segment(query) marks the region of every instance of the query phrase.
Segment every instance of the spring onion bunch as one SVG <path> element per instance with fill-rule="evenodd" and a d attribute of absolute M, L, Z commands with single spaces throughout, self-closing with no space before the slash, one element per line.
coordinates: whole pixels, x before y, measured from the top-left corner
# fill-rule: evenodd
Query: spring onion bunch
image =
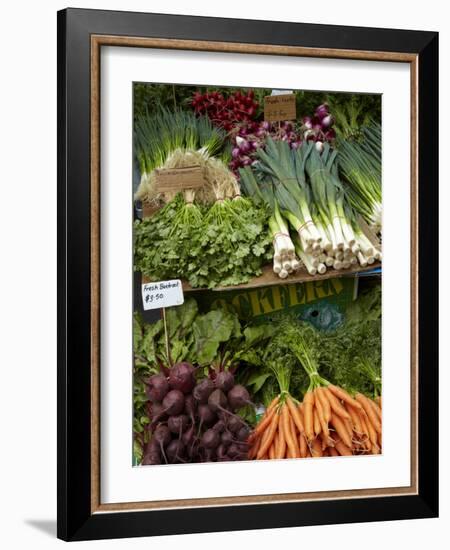
<path fill-rule="evenodd" d="M 268 223 L 269 230 L 273 245 L 273 271 L 281 278 L 285 278 L 291 273 L 298 270 L 301 264 L 296 256 L 294 244 L 289 233 L 289 228 L 286 220 L 281 213 L 275 194 L 275 188 L 272 180 L 269 176 L 261 177 L 255 177 L 255 173 L 248 166 L 239 169 L 240 177 L 241 187 L 246 195 L 252 197 L 252 201 L 256 203 L 260 206 L 263 205 L 268 208 L 271 213 Z"/>
<path fill-rule="evenodd" d="M 350 141 L 340 140 L 338 145 L 339 151 L 339 168 L 347 188 L 347 194 L 351 204 L 377 232 L 381 229 L 382 200 L 381 177 L 381 126 L 372 122 L 371 126 L 361 129 L 361 136 L 360 140 Z"/>
<path fill-rule="evenodd" d="M 211 200 L 211 185 L 219 183 L 225 188 L 227 193 L 233 196 L 238 188 L 236 179 L 225 164 L 230 160 L 230 150 L 225 145 L 226 134 L 222 129 L 215 127 L 207 117 L 203 116 L 196 117 L 193 113 L 179 110 L 175 111 L 162 110 L 155 115 L 144 115 L 137 119 L 135 131 L 135 149 L 141 172 L 141 180 L 136 195 L 136 199 L 149 202 L 155 199 L 158 195 L 155 183 L 154 170 L 165 168 L 179 168 L 195 165 L 199 165 L 204 169 L 207 186 L 198 194 L 206 201 Z M 170 195 L 165 197 L 165 202 L 174 198 Z"/>
<path fill-rule="evenodd" d="M 247 195 L 256 196 L 271 206 L 272 214 L 269 225 L 274 243 L 274 271 L 284 278 L 292 269 L 292 262 L 299 259 L 307 271 L 312 275 L 325 273 L 328 268 L 345 269 L 357 264 L 365 267 L 381 259 L 381 252 L 370 241 L 363 231 L 360 221 L 347 195 L 338 175 L 337 152 L 325 143 L 321 152 L 311 143 L 303 143 L 299 149 L 291 150 L 285 142 L 275 142 L 269 139 L 265 150 L 258 151 L 258 162 L 240 171 L 242 187 Z M 281 242 L 288 242 L 289 246 L 284 246 L 282 259 L 291 263 L 290 270 L 281 265 L 281 271 L 277 262 L 278 250 L 282 248 Z"/>

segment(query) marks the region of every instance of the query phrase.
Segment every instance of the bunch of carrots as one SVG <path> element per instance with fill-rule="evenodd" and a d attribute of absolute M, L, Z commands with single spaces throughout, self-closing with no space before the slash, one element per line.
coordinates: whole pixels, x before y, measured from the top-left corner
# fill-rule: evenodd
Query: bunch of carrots
<path fill-rule="evenodd" d="M 263 417 L 249 438 L 249 459 L 269 459 L 300 458 L 330 456 L 346 456 L 364 454 L 379 454 L 381 450 L 381 399 L 373 400 L 359 393 L 353 398 L 342 388 L 329 384 L 307 392 L 302 403 L 298 402 L 288 393 L 278 395 L 268 407 Z"/>
<path fill-rule="evenodd" d="M 280 393 L 270 404 L 263 417 L 249 437 L 249 459 L 266 459 L 299 458 L 329 456 L 346 456 L 364 454 L 380 454 L 382 446 L 382 422 L 381 397 L 372 399 L 358 392 L 353 397 L 343 388 L 331 384 L 319 375 L 317 361 L 302 338 L 297 335 L 293 350 L 309 377 L 310 383 L 302 402 L 298 402 L 289 393 L 290 370 L 280 365 L 271 367 L 280 387 Z"/>

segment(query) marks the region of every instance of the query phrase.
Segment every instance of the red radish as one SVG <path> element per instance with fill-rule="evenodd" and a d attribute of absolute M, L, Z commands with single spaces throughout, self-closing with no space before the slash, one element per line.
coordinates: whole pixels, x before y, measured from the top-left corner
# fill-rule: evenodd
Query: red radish
<path fill-rule="evenodd" d="M 167 424 L 168 428 L 172 433 L 181 434 L 187 428 L 189 420 L 187 415 L 183 414 L 179 414 L 181 415 L 170 416 Z"/>
<path fill-rule="evenodd" d="M 146 388 L 146 392 L 147 396 L 151 402 L 161 402 L 169 390 L 169 384 L 165 376 L 161 374 L 156 374 L 150 377 Z"/>
<path fill-rule="evenodd" d="M 246 442 L 250 434 L 250 431 L 248 427 L 246 426 L 242 426 L 244 427 L 241 427 L 236 436 L 238 441 L 245 442 Z"/>
<path fill-rule="evenodd" d="M 180 414 L 183 410 L 185 402 L 184 396 L 182 392 L 178 390 L 174 389 L 169 391 L 165 397 L 162 403 L 165 412 L 170 416 Z"/>
<path fill-rule="evenodd" d="M 221 389 L 215 389 L 211 394 L 208 399 L 208 404 L 211 410 L 215 412 L 226 410 L 225 407 L 228 405 L 227 398 Z"/>
<path fill-rule="evenodd" d="M 216 419 L 216 415 L 212 409 L 206 404 L 201 404 L 198 408 L 197 413 L 200 420 L 201 425 L 209 426 L 213 424 Z"/>
<path fill-rule="evenodd" d="M 182 362 L 174 365 L 170 370 L 169 382 L 171 389 L 178 390 L 185 394 L 189 393 L 193 388 L 195 384 L 195 380 L 194 375 L 195 370 L 193 366 L 186 362 Z"/>
<path fill-rule="evenodd" d="M 250 398 L 248 391 L 241 385 L 236 385 L 228 392 L 227 396 L 228 402 L 232 410 L 236 410 L 242 408 L 248 404 L 252 404 Z"/>
<path fill-rule="evenodd" d="M 166 463 L 167 463 L 167 458 L 164 451 L 164 446 L 168 445 L 171 440 L 171 436 L 169 428 L 163 424 L 159 424 L 155 430 L 153 434 L 152 442 L 156 442 L 160 446 L 160 451 Z"/>
<path fill-rule="evenodd" d="M 226 431 L 222 433 L 221 437 L 221 441 L 224 446 L 227 447 L 234 441 L 233 435 L 230 431 Z"/>
<path fill-rule="evenodd" d="M 233 388 L 234 384 L 234 378 L 233 374 L 229 371 L 222 371 L 217 374 L 215 381 L 216 387 L 223 392 L 227 392 Z"/>
<path fill-rule="evenodd" d="M 189 394 L 185 396 L 185 400 L 184 411 L 189 417 L 191 421 L 192 425 L 193 424 L 195 423 L 195 419 L 196 403 L 192 394 Z"/>
<path fill-rule="evenodd" d="M 208 449 L 213 449 L 217 448 L 220 443 L 220 437 L 218 433 L 212 429 L 209 429 L 203 434 L 201 442 L 204 447 Z"/>
<path fill-rule="evenodd" d="M 244 421 L 238 416 L 233 414 L 233 415 L 229 417 L 229 419 L 227 423 L 227 426 L 230 431 L 234 433 L 237 433 L 242 427 L 246 425 Z"/>
<path fill-rule="evenodd" d="M 166 449 L 166 453 L 169 463 L 173 463 L 181 459 L 185 450 L 185 446 L 181 439 L 171 440 Z"/>
<path fill-rule="evenodd" d="M 204 404 L 208 402 L 209 397 L 214 390 L 215 386 L 213 381 L 209 378 L 205 378 L 196 385 L 193 390 L 193 396 L 199 403 Z"/>
<path fill-rule="evenodd" d="M 222 420 L 220 420 L 216 422 L 216 424 L 211 428 L 213 429 L 219 433 L 222 433 L 225 429 L 225 422 Z"/>

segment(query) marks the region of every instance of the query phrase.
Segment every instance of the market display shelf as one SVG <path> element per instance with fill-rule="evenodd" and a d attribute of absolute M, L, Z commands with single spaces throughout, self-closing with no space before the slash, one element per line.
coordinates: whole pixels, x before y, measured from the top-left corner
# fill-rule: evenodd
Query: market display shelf
<path fill-rule="evenodd" d="M 219 286 L 209 290 L 216 291 L 222 291 L 262 287 L 269 286 L 291 284 L 314 281 L 351 276 L 376 275 L 381 274 L 381 262 L 377 262 L 365 268 L 359 266 L 341 270 L 328 270 L 323 274 L 310 275 L 306 271 L 300 270 L 296 275 L 291 275 L 285 279 L 280 278 L 273 272 L 271 264 L 263 267 L 263 272 L 260 276 L 252 278 L 248 283 L 230 286 Z M 208 289 L 204 288 L 194 288 L 186 281 L 182 280 L 182 284 L 184 292 L 191 291 L 203 291 Z M 142 284 L 154 282 L 148 277 L 142 276 Z"/>

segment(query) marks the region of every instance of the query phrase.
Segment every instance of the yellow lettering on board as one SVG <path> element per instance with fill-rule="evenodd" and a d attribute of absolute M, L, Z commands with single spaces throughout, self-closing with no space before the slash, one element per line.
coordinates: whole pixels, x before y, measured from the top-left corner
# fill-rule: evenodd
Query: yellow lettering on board
<path fill-rule="evenodd" d="M 274 310 L 274 311 L 281 310 L 284 306 L 283 301 L 284 303 L 283 297 L 284 299 L 284 293 L 283 291 L 283 296 L 282 298 L 281 291 L 281 287 L 274 286 L 270 288 L 272 289 L 273 306 Z"/>
<path fill-rule="evenodd" d="M 249 293 L 251 307 L 253 312 L 253 316 L 257 316 L 262 314 L 261 308 L 258 296 L 258 290 L 254 290 Z"/>
<path fill-rule="evenodd" d="M 234 307 L 239 314 L 244 317 L 248 317 L 249 301 L 248 295 L 246 294 L 238 294 L 233 297 L 231 302 Z"/>
<path fill-rule="evenodd" d="M 287 285 L 288 290 L 289 304 L 290 307 L 304 303 L 305 299 L 304 288 L 304 284 L 301 283 L 297 284 Z"/>
<path fill-rule="evenodd" d="M 308 303 L 315 300 L 316 299 L 315 292 L 314 283 L 310 282 L 306 282 L 305 284 L 306 294 L 306 302 Z"/>
<path fill-rule="evenodd" d="M 330 282 L 332 286 L 333 286 L 336 293 L 336 294 L 340 294 L 343 291 L 344 287 L 342 280 L 339 278 L 333 278 L 335 279 L 330 279 Z"/>
<path fill-rule="evenodd" d="M 273 305 L 271 304 L 267 295 L 272 289 L 270 288 L 266 288 L 261 290 L 261 294 L 259 299 L 263 312 L 263 313 L 268 314 L 266 313 L 271 313 L 276 310 L 275 309 Z"/>
<path fill-rule="evenodd" d="M 330 284 L 330 280 L 321 280 L 315 282 L 315 290 L 317 298 L 324 298 L 333 295 L 333 289 L 332 289 Z M 328 288 L 323 288 L 326 287 Z"/>
<path fill-rule="evenodd" d="M 288 290 L 289 306 L 291 307 L 299 304 L 297 291 L 296 288 L 297 285 L 288 285 Z"/>

